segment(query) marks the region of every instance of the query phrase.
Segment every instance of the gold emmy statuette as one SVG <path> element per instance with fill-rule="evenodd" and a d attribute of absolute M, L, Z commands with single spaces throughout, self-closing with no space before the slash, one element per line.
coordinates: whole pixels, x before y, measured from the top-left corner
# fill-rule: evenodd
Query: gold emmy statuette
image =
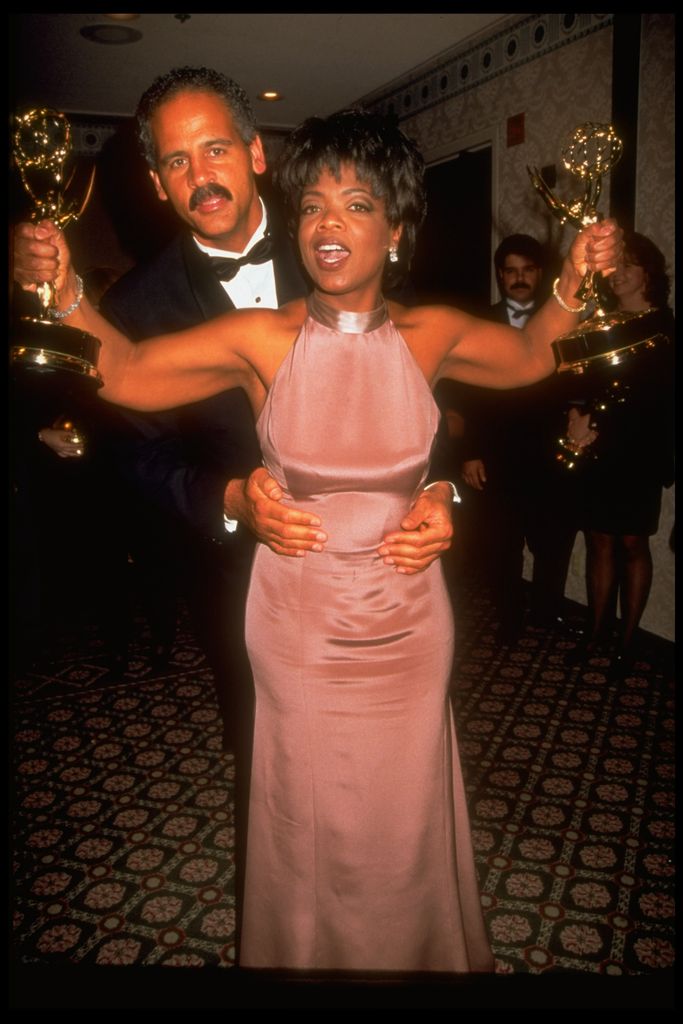
<path fill-rule="evenodd" d="M 601 274 L 588 271 L 574 297 L 581 303 L 593 302 L 595 313 L 577 328 L 553 342 L 558 372 L 572 372 L 580 374 L 592 369 L 613 368 L 657 344 L 662 337 L 660 331 L 661 320 L 657 310 L 607 313 L 603 278 Z M 552 193 L 536 168 L 527 168 L 533 185 L 544 200 L 552 213 L 563 224 L 568 222 L 580 230 L 587 225 L 598 221 L 597 203 L 601 192 L 602 177 L 616 165 L 622 153 L 622 143 L 611 125 L 588 122 L 575 129 L 562 152 L 563 165 L 583 183 L 583 193 L 569 203 L 563 202 Z"/>
<path fill-rule="evenodd" d="M 67 192 L 73 181 L 74 171 L 67 178 L 65 169 L 71 148 L 69 122 L 61 112 L 44 108 L 31 110 L 16 119 L 14 138 L 14 156 L 23 186 L 33 205 L 31 216 L 33 222 L 51 218 L 61 229 L 82 214 L 90 197 L 94 178 L 94 165 L 80 199 L 67 198 Z M 79 378 L 84 385 L 97 388 L 103 384 L 97 367 L 100 342 L 95 336 L 51 319 L 49 311 L 56 306 L 56 294 L 52 283 L 45 282 L 37 289 L 42 311 L 37 317 L 21 316 L 14 327 L 10 355 L 12 367 L 16 370 L 58 376 L 65 372 L 65 379 L 73 384 Z"/>
<path fill-rule="evenodd" d="M 575 294 L 578 303 L 593 304 L 594 313 L 574 330 L 556 339 L 552 344 L 558 371 L 590 375 L 595 380 L 587 388 L 598 443 L 578 446 L 567 437 L 559 439 L 558 461 L 567 468 L 573 469 L 599 456 L 599 422 L 613 407 L 627 401 L 631 386 L 637 386 L 637 375 L 643 358 L 652 350 L 669 344 L 662 313 L 655 309 L 633 312 L 608 312 L 604 280 L 601 273 L 588 271 Z M 601 219 L 597 209 L 603 178 L 616 164 L 622 155 L 623 144 L 611 125 L 588 122 L 574 129 L 561 153 L 563 164 L 583 185 L 583 192 L 570 202 L 563 202 L 551 191 L 536 168 L 527 167 L 531 182 L 555 217 L 563 224 L 568 222 L 579 230 Z"/>

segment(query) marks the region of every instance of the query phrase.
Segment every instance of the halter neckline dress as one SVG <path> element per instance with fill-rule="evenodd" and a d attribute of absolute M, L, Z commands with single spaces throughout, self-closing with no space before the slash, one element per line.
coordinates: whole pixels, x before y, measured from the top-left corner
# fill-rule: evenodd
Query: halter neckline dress
<path fill-rule="evenodd" d="M 254 564 L 247 608 L 247 643 L 255 679 L 256 705 L 241 962 L 242 967 L 400 971 L 489 971 L 494 967 L 483 924 L 464 791 L 448 694 L 453 644 L 451 607 L 438 561 L 417 575 L 401 575 L 376 554 L 385 533 L 398 528 L 426 477 L 439 414 L 426 380 L 383 305 L 369 314 L 337 313 L 312 295 L 300 334 L 277 372 L 257 425 L 265 463 L 294 505 L 317 513 L 329 538 L 324 551 L 299 558 L 281 557 L 259 544 Z"/>

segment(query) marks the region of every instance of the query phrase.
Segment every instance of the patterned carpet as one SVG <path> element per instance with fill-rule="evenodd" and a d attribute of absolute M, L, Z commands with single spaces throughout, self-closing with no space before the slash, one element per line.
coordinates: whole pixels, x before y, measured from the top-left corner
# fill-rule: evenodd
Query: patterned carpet
<path fill-rule="evenodd" d="M 152 673 L 141 622 L 128 669 L 122 676 L 108 669 L 97 631 L 87 620 L 67 629 L 13 683 L 13 970 L 15 1006 L 275 1006 L 390 1005 L 396 979 L 299 978 L 216 971 L 233 963 L 232 760 L 221 752 L 219 720 L 209 673 L 188 625 L 181 626 L 170 665 L 162 675 Z M 456 601 L 459 630 L 454 697 L 485 916 L 497 962 L 497 976 L 484 980 L 429 977 L 404 983 L 397 1005 L 436 1006 L 669 1006 L 674 958 L 674 703 L 673 646 L 645 633 L 634 672 L 620 683 L 610 680 L 608 655 L 580 663 L 573 640 L 547 630 L 527 627 L 514 647 L 498 644 L 491 604 L 477 587 L 467 584 Z"/>

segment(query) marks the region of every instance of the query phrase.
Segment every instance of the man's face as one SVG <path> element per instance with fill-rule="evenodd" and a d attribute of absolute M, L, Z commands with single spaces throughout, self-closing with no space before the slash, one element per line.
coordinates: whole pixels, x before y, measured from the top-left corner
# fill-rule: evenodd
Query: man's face
<path fill-rule="evenodd" d="M 521 255 L 511 254 L 505 257 L 502 268 L 498 270 L 498 280 L 500 289 L 504 297 L 512 299 L 522 303 L 530 302 L 534 297 L 542 276 L 542 271 L 539 266 Z"/>
<path fill-rule="evenodd" d="M 188 90 L 173 96 L 160 105 L 151 119 L 151 128 L 157 156 L 157 170 L 150 173 L 160 199 L 170 202 L 178 216 L 187 224 L 200 242 L 217 248 L 241 252 L 260 223 L 261 211 L 254 175 L 262 173 L 266 166 L 261 141 L 257 135 L 249 145 L 244 143 L 234 123 L 231 112 L 224 100 L 214 93 Z"/>

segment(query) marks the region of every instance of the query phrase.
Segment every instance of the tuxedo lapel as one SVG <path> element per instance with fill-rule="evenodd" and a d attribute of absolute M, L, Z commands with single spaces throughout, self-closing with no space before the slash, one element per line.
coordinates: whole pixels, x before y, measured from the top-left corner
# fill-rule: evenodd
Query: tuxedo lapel
<path fill-rule="evenodd" d="M 507 313 L 507 308 L 505 300 L 502 300 L 490 307 L 490 314 L 488 318 L 494 321 L 509 324 L 509 321 Z"/>
<path fill-rule="evenodd" d="M 268 221 L 274 245 L 273 264 L 277 299 L 280 306 L 305 295 L 310 290 L 307 286 L 295 254 L 295 247 L 279 217 L 268 209 Z"/>
<path fill-rule="evenodd" d="M 283 305 L 306 294 L 308 290 L 290 244 L 286 243 L 278 247 L 274 255 L 274 268 L 276 291 L 279 305 Z"/>
<path fill-rule="evenodd" d="M 227 311 L 235 308 L 227 293 L 209 264 L 208 257 L 198 248 L 190 234 L 184 234 L 182 238 L 182 253 L 190 288 L 202 313 L 202 319 L 209 320 Z"/>
<path fill-rule="evenodd" d="M 209 320 L 235 307 L 209 263 L 208 257 L 198 248 L 190 234 L 186 233 L 182 235 L 181 248 L 189 286 L 204 319 Z M 293 246 L 277 216 L 273 217 L 269 210 L 269 225 L 273 238 L 273 262 L 276 292 L 278 304 L 282 305 L 306 294 L 308 289 L 296 259 Z"/>

